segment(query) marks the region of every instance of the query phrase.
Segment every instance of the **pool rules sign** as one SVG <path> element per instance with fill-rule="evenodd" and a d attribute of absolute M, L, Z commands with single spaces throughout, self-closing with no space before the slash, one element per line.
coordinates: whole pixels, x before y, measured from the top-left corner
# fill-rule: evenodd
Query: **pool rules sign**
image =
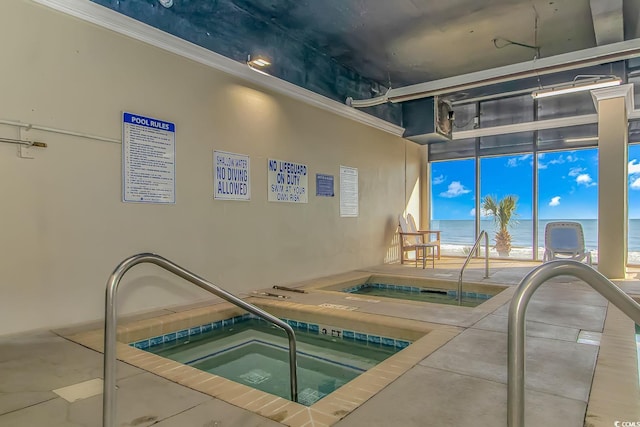
<path fill-rule="evenodd" d="M 175 124 L 152 118 L 126 112 L 123 115 L 122 172 L 123 176 L 122 183 L 123 187 L 122 194 L 123 202 L 175 204 Z"/>

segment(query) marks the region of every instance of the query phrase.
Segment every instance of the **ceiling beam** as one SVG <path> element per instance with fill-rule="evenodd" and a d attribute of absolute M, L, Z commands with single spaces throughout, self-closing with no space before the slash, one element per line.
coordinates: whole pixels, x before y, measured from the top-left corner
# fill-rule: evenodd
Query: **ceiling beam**
<path fill-rule="evenodd" d="M 613 43 L 624 41 L 623 0 L 590 0 L 590 5 L 595 35 L 597 46 Z"/>
<path fill-rule="evenodd" d="M 640 40 L 635 39 L 611 44 L 529 61 L 442 79 L 388 90 L 384 96 L 363 100 L 351 100 L 352 107 L 361 107 L 360 103 L 365 102 L 367 106 L 376 105 L 375 100 L 379 103 L 392 102 L 396 103 L 433 96 L 446 94 L 478 87 L 526 78 L 549 74 L 622 60 L 640 56 Z"/>

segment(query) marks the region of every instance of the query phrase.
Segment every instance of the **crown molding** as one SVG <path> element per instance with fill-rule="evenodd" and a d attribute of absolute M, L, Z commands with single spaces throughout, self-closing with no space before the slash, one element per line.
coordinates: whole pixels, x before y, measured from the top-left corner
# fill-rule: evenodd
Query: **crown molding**
<path fill-rule="evenodd" d="M 627 84 L 623 85 L 593 90 L 591 92 L 592 98 L 595 105 L 596 111 L 598 111 L 600 101 L 608 99 L 619 98 L 624 98 L 625 100 L 627 116 L 628 118 L 634 111 L 633 84 Z"/>

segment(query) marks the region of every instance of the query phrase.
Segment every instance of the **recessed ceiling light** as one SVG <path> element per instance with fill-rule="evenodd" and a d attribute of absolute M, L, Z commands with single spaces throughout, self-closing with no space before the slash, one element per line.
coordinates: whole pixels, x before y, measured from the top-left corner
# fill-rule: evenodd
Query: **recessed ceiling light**
<path fill-rule="evenodd" d="M 158 0 L 158 1 L 163 7 L 168 8 L 172 7 L 173 5 L 173 0 Z"/>

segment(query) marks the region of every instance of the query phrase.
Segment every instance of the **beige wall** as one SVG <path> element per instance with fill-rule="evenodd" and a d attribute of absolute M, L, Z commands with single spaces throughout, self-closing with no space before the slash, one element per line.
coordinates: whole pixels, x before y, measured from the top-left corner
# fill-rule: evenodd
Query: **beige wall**
<path fill-rule="evenodd" d="M 25 133 L 49 144 L 30 160 L 18 158 L 14 144 L 0 144 L 0 186 L 2 226 L 0 230 L 0 335 L 99 319 L 103 316 L 105 281 L 115 266 L 127 256 L 147 250 L 158 253 L 235 293 L 378 264 L 388 260 L 398 213 L 403 211 L 420 173 L 419 151 L 415 144 L 290 99 L 270 93 L 199 64 L 23 0 L 0 1 L 0 38 L 4 40 L 2 52 L 0 118 L 120 139 L 122 110 L 174 122 L 177 130 L 176 205 L 121 203 L 121 145 L 33 130 Z M 133 312 L 205 298 L 207 294 L 152 266 L 137 266 L 126 276 L 120 294 L 122 312 Z M 251 156 L 251 202 L 213 201 L 212 151 L 218 149 Z M 304 205 L 266 202 L 268 157 L 308 164 L 310 201 Z M 315 198 L 315 173 L 334 174 L 338 189 L 340 164 L 359 168 L 359 218 L 339 218 L 339 198 Z M 21 135 L 16 127 L 0 125 L 0 137 L 17 138 Z"/>

